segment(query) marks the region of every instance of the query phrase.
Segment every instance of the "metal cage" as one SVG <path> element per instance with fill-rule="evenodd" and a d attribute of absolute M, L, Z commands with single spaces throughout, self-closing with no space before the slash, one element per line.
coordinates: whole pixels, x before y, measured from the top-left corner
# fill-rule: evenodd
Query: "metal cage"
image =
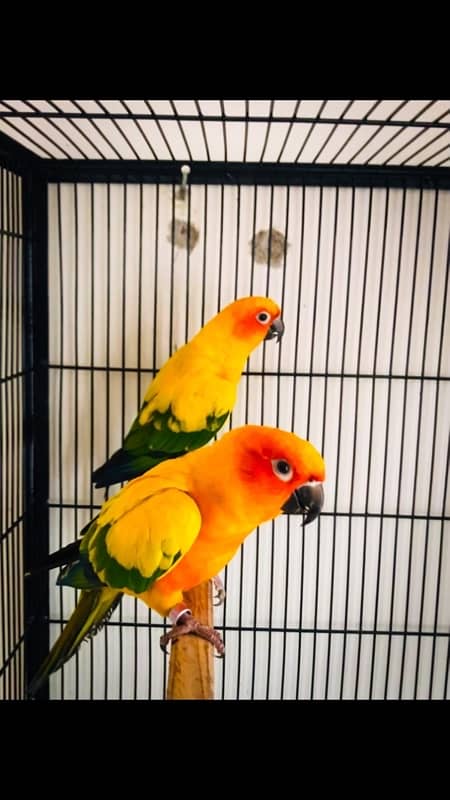
<path fill-rule="evenodd" d="M 103 501 L 103 490 L 92 489 L 91 472 L 121 443 L 149 381 L 166 359 L 228 301 L 249 294 L 269 294 L 281 304 L 287 331 L 280 348 L 264 345 L 249 358 L 229 427 L 249 423 L 276 425 L 310 439 L 324 454 L 327 466 L 326 504 L 318 523 L 303 530 L 295 518 L 283 517 L 251 534 L 224 573 L 227 600 L 214 619 L 226 643 L 226 658 L 216 666 L 216 699 L 447 698 L 450 649 L 450 568 L 448 492 L 450 393 L 449 267 L 450 217 L 450 103 L 441 101 L 4 101 L 0 101 L 1 427 L 0 698 L 24 698 L 26 685 L 73 609 L 76 591 L 55 587 L 55 573 L 24 579 L 26 566 L 73 539 Z M 128 597 L 102 631 L 52 678 L 40 699 L 163 699 L 167 665 L 157 643 L 165 621 Z M 181 165 L 191 166 L 185 194 L 180 193 Z"/>

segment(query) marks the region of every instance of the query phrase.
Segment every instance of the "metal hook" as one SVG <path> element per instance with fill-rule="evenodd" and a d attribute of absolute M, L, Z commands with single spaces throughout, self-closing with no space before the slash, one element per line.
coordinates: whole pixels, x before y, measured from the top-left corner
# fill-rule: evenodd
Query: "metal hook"
<path fill-rule="evenodd" d="M 191 171 L 190 167 L 187 165 L 182 165 L 181 170 L 181 186 L 182 188 L 186 188 L 187 184 L 187 180 L 189 175 Z"/>
<path fill-rule="evenodd" d="M 188 177 L 191 171 L 190 167 L 187 165 L 182 165 L 181 170 L 181 183 L 178 195 L 179 199 L 183 200 L 185 199 L 187 184 Z"/>

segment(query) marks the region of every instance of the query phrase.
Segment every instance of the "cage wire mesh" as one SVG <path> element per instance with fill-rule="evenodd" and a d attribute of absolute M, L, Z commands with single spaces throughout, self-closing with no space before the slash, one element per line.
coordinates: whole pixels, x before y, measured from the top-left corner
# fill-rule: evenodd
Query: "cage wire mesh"
<path fill-rule="evenodd" d="M 50 552 L 73 540 L 103 502 L 103 490 L 92 489 L 91 472 L 120 445 L 151 379 L 167 358 L 228 302 L 249 294 L 270 295 L 281 304 L 287 330 L 280 346 L 265 343 L 251 355 L 239 386 L 238 401 L 225 429 L 249 423 L 279 426 L 311 440 L 324 454 L 327 466 L 326 503 L 318 522 L 304 530 L 296 517 L 283 516 L 252 533 L 224 572 L 226 603 L 215 611 L 215 624 L 225 639 L 226 659 L 215 664 L 217 699 L 447 698 L 450 657 L 449 447 L 450 383 L 448 292 L 450 208 L 448 182 L 440 189 L 432 183 L 450 164 L 450 109 L 447 101 L 10 101 L 0 101 L 0 143 L 16 141 L 17 156 L 48 182 L 48 393 L 49 493 Z M 21 178 L 1 169 L 1 350 L 2 498 L 0 690 L 3 697 L 23 696 L 22 468 L 40 466 L 22 446 L 23 379 Z M 166 623 L 140 603 L 126 597 L 104 628 L 50 679 L 50 698 L 141 699 L 164 697 L 168 666 L 158 644 Z M 76 590 L 57 588 L 51 572 L 48 586 L 50 642 L 55 640 L 76 604 Z M 182 193 L 167 172 L 168 160 L 186 161 L 203 176 Z M 219 162 L 241 162 L 241 179 L 232 180 Z M 392 186 L 387 171 L 409 167 Z M 157 163 L 149 179 L 139 159 Z M 341 164 L 350 170 L 334 180 L 333 168 Z"/>
<path fill-rule="evenodd" d="M 169 100 L 0 100 L 0 131 L 43 159 L 70 160 L 172 160 L 276 163 L 281 164 L 373 165 L 450 166 L 449 101 L 438 100 Z"/>
<path fill-rule="evenodd" d="M 0 167 L 0 265 L 1 269 L 0 290 L 0 416 L 1 420 L 0 463 L 0 518 L 1 522 L 0 545 L 0 699 L 13 699 L 22 695 L 24 675 L 23 565 L 23 525 L 24 509 L 22 483 L 23 477 L 23 454 L 22 415 L 24 395 L 24 376 L 22 358 L 22 265 L 23 237 L 21 199 L 21 178 L 10 171 Z"/>
<path fill-rule="evenodd" d="M 447 306 L 450 194 L 430 190 L 192 186 L 189 195 L 189 220 L 200 232 L 195 249 L 177 247 L 168 236 L 178 200 L 176 187 L 152 185 L 50 185 L 49 191 L 51 550 L 71 541 L 101 503 L 104 491 L 91 489 L 91 471 L 120 445 L 154 372 L 216 312 L 235 297 L 265 293 L 280 301 L 287 331 L 279 348 L 270 343 L 251 354 L 230 424 L 262 423 L 292 430 L 316 443 L 327 462 L 326 505 L 318 524 L 303 530 L 296 518 L 280 518 L 249 537 L 226 571 L 227 604 L 216 612 L 215 625 L 225 633 L 226 659 L 216 665 L 216 697 L 228 698 L 447 697 L 450 609 L 447 488 L 450 403 Z M 51 679 L 51 697 L 163 698 L 167 664 L 158 647 L 163 620 L 128 597 L 103 631 Z M 282 264 L 257 263 L 251 243 L 257 232 L 276 228 L 286 241 Z M 75 604 L 75 592 L 50 582 L 50 633 L 54 641 Z"/>

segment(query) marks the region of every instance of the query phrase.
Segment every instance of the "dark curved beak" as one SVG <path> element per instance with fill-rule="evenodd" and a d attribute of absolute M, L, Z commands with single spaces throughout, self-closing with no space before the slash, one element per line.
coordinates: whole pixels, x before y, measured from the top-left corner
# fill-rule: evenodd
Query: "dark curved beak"
<path fill-rule="evenodd" d="M 324 493 L 322 483 L 311 483 L 306 484 L 295 490 L 290 497 L 282 507 L 282 512 L 288 514 L 302 514 L 304 518 L 303 525 L 304 526 L 315 520 L 319 515 L 323 506 L 324 500 Z"/>
<path fill-rule="evenodd" d="M 270 340 L 276 338 L 278 343 L 280 341 L 285 329 L 285 326 L 280 316 L 273 321 L 265 337 L 265 340 Z"/>

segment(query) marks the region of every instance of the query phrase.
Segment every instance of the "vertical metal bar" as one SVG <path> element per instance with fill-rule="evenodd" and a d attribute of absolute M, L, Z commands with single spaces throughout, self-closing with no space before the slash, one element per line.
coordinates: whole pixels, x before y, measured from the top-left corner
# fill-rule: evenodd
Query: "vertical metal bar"
<path fill-rule="evenodd" d="M 11 327 L 13 311 L 12 282 L 13 268 L 11 236 L 7 236 L 5 244 L 6 303 L 6 326 L 7 334 L 6 365 L 6 375 L 8 379 L 5 384 L 5 411 L 6 423 L 4 432 L 5 450 L 5 460 L 7 472 L 6 499 L 6 530 L 9 531 L 4 542 L 6 557 L 6 563 L 3 576 L 3 582 L 6 589 L 5 602 L 7 606 L 7 639 L 8 643 L 7 658 L 12 652 L 14 647 L 13 626 L 13 608 L 14 598 L 11 583 L 11 576 L 12 552 L 11 545 L 14 532 L 12 506 L 12 477 L 13 467 L 11 447 L 12 421 L 13 409 L 11 397 L 11 378 L 13 371 L 11 340 Z M 12 173 L 8 171 L 6 177 L 6 228 L 8 232 L 12 232 L 11 185 Z M 13 700 L 13 676 L 12 665 L 9 660 L 7 670 L 8 698 Z"/>
<path fill-rule="evenodd" d="M 79 348 L 78 341 L 79 319 L 79 271 L 80 267 L 79 260 L 79 231 L 78 196 L 79 184 L 74 182 L 73 189 L 74 215 L 74 260 L 75 264 L 74 275 L 74 328 L 73 332 L 74 350 L 74 370 L 72 376 L 75 382 L 74 391 L 74 432 L 73 451 L 74 457 L 73 462 L 74 476 L 73 489 L 74 493 L 73 524 L 74 537 L 76 537 L 79 529 L 78 522 L 78 448 L 79 444 L 78 437 L 78 405 Z M 75 698 L 79 700 L 79 651 L 77 650 L 75 657 Z M 78 590 L 74 590 L 74 607 L 76 606 L 79 596 Z"/>
<path fill-rule="evenodd" d="M 430 674 L 429 693 L 429 699 L 432 699 L 432 693 L 434 676 L 435 660 L 435 655 L 437 640 L 437 632 L 439 613 L 441 582 L 442 556 L 445 525 L 444 519 L 442 519 L 440 535 L 437 578 L 434 619 L 433 629 L 434 633 L 432 649 Z M 447 259 L 446 282 L 442 317 L 439 360 L 438 365 L 438 373 L 437 396 L 440 388 L 439 378 L 442 367 L 443 357 L 443 338 L 445 323 L 449 283 L 450 261 L 450 236 L 447 247 Z M 450 456 L 450 434 L 447 449 L 446 471 L 445 480 L 443 491 L 442 512 L 442 518 L 445 518 L 449 480 Z"/>
<path fill-rule="evenodd" d="M 121 368 L 121 441 L 124 441 L 126 433 L 125 421 L 126 371 L 126 336 L 127 310 L 126 306 L 127 290 L 127 255 L 128 201 L 127 184 L 122 183 L 123 196 L 122 257 L 122 316 L 121 323 L 122 337 Z M 123 627 L 120 623 L 119 632 L 119 700 L 123 700 L 124 667 L 124 659 L 123 655 L 124 647 L 124 634 Z M 119 610 L 119 620 L 122 624 L 123 618 L 123 603 L 120 603 Z"/>
<path fill-rule="evenodd" d="M 417 696 L 422 637 L 425 594 L 427 574 L 429 539 L 429 519 L 431 507 L 431 500 L 433 484 L 431 478 L 433 474 L 436 448 L 436 424 L 439 395 L 439 382 L 444 334 L 444 329 L 448 284 L 448 262 L 447 260 L 446 281 L 442 314 L 437 377 L 434 410 L 434 421 L 433 436 L 431 448 L 431 459 L 429 489 L 426 514 L 428 518 L 426 522 L 424 556 L 422 575 L 421 595 L 418 631 L 419 635 L 418 640 L 414 688 L 414 700 Z M 421 370 L 422 382 L 425 375 L 429 326 L 430 318 L 431 292 L 434 277 L 436 273 L 434 267 L 434 260 L 436 241 L 437 220 L 440 194 L 437 189 L 433 225 L 433 231 L 430 258 L 430 280 L 427 304 L 426 322 Z"/>
<path fill-rule="evenodd" d="M 444 533 L 446 524 L 444 520 L 446 505 L 448 497 L 449 478 L 450 468 L 450 435 L 447 448 L 446 470 L 443 494 L 442 513 L 442 517 L 440 528 L 439 549 L 437 573 L 437 580 L 434 615 L 433 632 L 433 638 L 431 658 L 429 688 L 428 699 L 432 699 L 434 676 L 438 625 L 441 588 L 442 566 L 442 560 L 444 541 Z"/>
<path fill-rule="evenodd" d="M 289 573 L 290 533 L 289 521 L 287 524 L 286 547 L 286 560 L 285 581 L 284 604 L 284 626 L 285 630 L 283 634 L 282 649 L 281 678 L 280 695 L 282 700 L 284 693 L 286 658 L 286 636 L 288 605 Z M 284 234 L 283 270 L 282 285 L 280 302 L 282 310 L 284 307 L 286 292 L 286 264 L 289 229 L 290 195 L 290 187 L 286 186 L 286 206 Z M 279 341 L 277 371 L 277 390 L 276 413 L 276 426 L 280 425 L 281 380 L 282 346 L 282 342 Z"/>
<path fill-rule="evenodd" d="M 328 323 L 325 360 L 325 371 L 326 375 L 324 389 L 322 432 L 322 439 L 321 446 L 322 452 L 326 452 L 326 430 L 329 362 L 330 351 L 332 311 L 336 262 L 336 247 L 339 213 L 339 187 L 336 186 L 333 231 L 333 236 L 328 313 L 327 317 Z M 325 675 L 324 697 L 328 700 L 328 695 L 330 664 L 332 633 L 331 634 L 333 613 L 335 565 L 336 539 L 336 517 L 334 514 L 333 525 L 331 569 L 330 580 L 329 627 L 330 632 L 327 637 L 327 649 Z M 341 376 L 340 383 L 340 398 L 337 416 L 340 422 L 342 403 L 343 380 Z M 339 464 L 341 424 L 338 428 L 338 435 L 336 463 Z M 339 482 L 337 472 L 336 479 L 335 500 L 334 509 L 336 515 L 336 510 Z M 346 338 L 344 328 L 344 336 L 342 348 L 342 363 L 344 363 Z M 348 265 L 346 308 L 348 307 L 348 297 L 350 266 Z M 351 255 L 352 238 L 353 230 L 350 234 L 350 253 Z M 353 224 L 353 212 L 350 223 Z M 354 202 L 354 189 L 353 191 L 353 204 Z M 348 584 L 348 572 L 347 574 L 347 586 Z"/>
<path fill-rule="evenodd" d="M 64 356 L 65 334 L 65 296 L 63 250 L 63 231 L 61 193 L 61 184 L 57 183 L 57 207 L 58 257 L 59 285 L 60 292 L 59 303 L 60 307 L 59 354 L 59 381 L 58 404 L 59 417 L 58 422 L 58 462 L 59 514 L 58 547 L 61 548 L 63 543 L 63 526 L 64 522 L 63 495 L 64 454 L 63 441 L 63 408 L 65 384 Z M 59 609 L 59 619 L 63 620 L 64 613 L 63 608 L 63 586 L 58 589 Z M 61 670 L 61 681 L 60 698 L 64 699 L 65 669 Z M 63 628 L 63 623 L 60 624 L 60 633 Z M 77 596 L 74 590 L 73 595 Z"/>
<path fill-rule="evenodd" d="M 173 330 L 174 308 L 174 296 L 175 274 L 175 260 L 176 256 L 175 249 L 176 210 L 176 188 L 175 184 L 172 184 L 171 202 L 172 204 L 171 229 L 171 252 L 170 275 L 170 285 L 169 296 L 170 300 L 169 305 L 169 358 L 174 351 L 174 334 Z"/>
<path fill-rule="evenodd" d="M 25 369 L 25 391 L 23 439 L 25 456 L 24 463 L 25 508 L 24 527 L 24 555 L 25 569 L 38 562 L 47 555 L 49 546 L 48 492 L 49 488 L 49 430 L 48 331 L 47 218 L 47 184 L 37 173 L 27 173 L 23 179 L 24 255 L 24 273 L 23 286 L 24 308 L 23 360 Z M 47 575 L 42 574 L 27 578 L 24 595 L 25 617 L 28 627 L 25 644 L 26 681 L 35 673 L 48 652 L 49 642 L 49 604 Z M 48 684 L 36 695 L 40 699 L 48 699 Z"/>
<path fill-rule="evenodd" d="M 108 180 L 106 187 L 106 409 L 105 420 L 106 430 L 105 435 L 106 441 L 105 456 L 108 460 L 110 453 L 110 429 L 111 375 L 111 290 L 112 283 L 111 280 L 111 184 Z M 108 690 L 109 640 L 109 628 L 107 623 L 105 626 L 105 665 L 104 700 L 108 699 Z M 105 498 L 108 498 L 108 488 L 105 489 Z"/>
<path fill-rule="evenodd" d="M 370 490 L 370 474 L 372 462 L 372 448 L 374 428 L 374 416 L 376 381 L 376 366 L 380 336 L 380 327 L 383 287 L 386 262 L 386 253 L 387 231 L 389 215 L 389 200 L 390 198 L 389 189 L 386 189 L 385 212 L 382 239 L 381 265 L 380 280 L 377 309 L 377 318 L 373 359 L 372 391 L 370 417 L 369 432 L 368 473 L 367 486 L 365 504 L 365 526 L 367 523 L 367 517 L 369 504 Z M 382 548 L 383 541 L 382 536 L 382 525 L 380 519 L 380 524 L 378 554 L 374 617 L 371 660 L 370 670 L 369 699 L 372 699 L 373 689 L 375 660 L 376 656 L 378 612 L 380 583 Z"/>
<path fill-rule="evenodd" d="M 138 205 L 139 218 L 138 221 L 138 297 L 137 320 L 137 395 L 136 399 L 137 403 L 137 410 L 139 409 L 141 393 L 140 388 L 142 368 L 142 333 L 141 329 L 142 321 L 142 307 L 143 293 L 142 288 L 143 266 L 143 185 L 141 182 L 138 187 L 139 192 Z M 136 701 L 138 693 L 138 629 L 137 625 L 138 619 L 138 601 L 135 597 L 134 602 L 134 670 L 133 683 L 134 689 L 133 694 Z"/>
<path fill-rule="evenodd" d="M 381 527 L 384 522 L 385 498 L 387 475 L 389 430 L 392 382 L 395 334 L 398 308 L 399 292 L 403 250 L 404 228 L 406 201 L 406 189 L 403 189 L 399 237 L 395 292 L 390 342 L 389 375 L 388 386 L 386 430 L 385 435 L 382 493 L 381 510 Z M 392 642 L 392 634 L 394 614 L 395 588 L 395 580 L 397 561 L 398 533 L 398 519 L 397 517 L 394 533 L 394 539 L 390 604 L 389 621 L 389 631 L 387 649 L 384 694 L 384 699 L 387 699 L 389 682 L 390 663 Z M 400 493 L 402 482 L 402 474 L 400 470 L 398 482 Z"/>
<path fill-rule="evenodd" d="M 221 307 L 222 302 L 221 298 L 223 275 L 223 253 L 224 231 L 224 185 L 220 184 L 220 212 L 219 235 L 218 271 L 217 312 Z M 228 566 L 225 567 L 224 579 L 225 601 L 223 605 L 223 641 L 226 648 L 226 632 L 227 610 L 227 602 L 226 598 L 228 586 Z M 221 700 L 225 699 L 225 693 L 227 661 L 226 658 L 221 661 L 222 669 L 222 679 Z M 232 420 L 232 413 L 229 418 Z"/>
<path fill-rule="evenodd" d="M 225 114 L 223 100 L 220 100 L 222 123 L 222 128 L 224 148 L 224 161 L 227 162 L 228 160 L 227 139 L 226 130 L 226 126 L 225 122 L 226 116 Z"/>
<path fill-rule="evenodd" d="M 13 416 L 11 423 L 12 466 L 11 483 L 11 493 L 12 523 L 14 527 L 11 533 L 11 541 L 12 557 L 11 561 L 12 583 L 11 589 L 12 593 L 13 644 L 16 649 L 19 639 L 20 633 L 20 625 L 18 617 L 18 612 L 21 589 L 22 575 L 19 571 L 19 547 L 20 527 L 18 523 L 19 515 L 19 483 L 18 476 L 22 455 L 18 445 L 18 428 L 21 423 L 20 416 L 20 406 L 18 400 L 18 386 L 19 378 L 15 377 L 10 381 L 11 389 Z M 17 327 L 20 299 L 18 289 L 19 274 L 21 273 L 21 265 L 18 260 L 19 248 L 19 241 L 16 235 L 17 227 L 16 199 L 18 188 L 18 176 L 11 173 L 11 229 L 14 234 L 11 239 L 12 283 L 11 349 L 12 353 L 12 375 L 17 376 L 19 371 Z M 11 667 L 13 675 L 13 697 L 18 698 L 22 696 L 22 688 L 19 683 L 20 677 L 18 673 L 18 651 L 16 650 Z"/>
<path fill-rule="evenodd" d="M 94 411 L 95 405 L 94 372 L 95 348 L 94 350 L 95 332 L 95 272 L 94 268 L 95 260 L 95 233 L 96 229 L 95 206 L 95 186 L 92 182 L 90 186 L 90 334 L 91 338 L 90 343 L 90 365 L 92 368 L 90 371 L 90 426 L 89 475 L 92 475 L 94 467 Z M 93 638 L 89 638 L 90 681 L 89 692 L 90 694 L 90 699 L 94 699 L 94 645 Z M 93 496 L 94 490 L 92 481 L 89 481 L 89 494 L 90 516 L 93 517 Z"/>
<path fill-rule="evenodd" d="M 268 140 L 271 129 L 271 122 L 273 114 L 274 100 L 271 100 L 269 113 L 267 121 L 267 126 L 263 146 L 259 160 L 260 164 L 264 161 L 264 157 L 266 152 Z M 269 244 L 269 260 L 270 258 L 270 242 Z M 269 231 L 272 224 L 270 222 Z M 272 217 L 269 218 L 272 220 Z"/>
<path fill-rule="evenodd" d="M 237 556 L 240 562 L 239 571 L 239 601 L 238 624 L 237 649 L 237 668 L 236 683 L 237 687 L 236 696 L 237 701 L 240 697 L 241 668 L 242 652 L 242 623 L 243 597 L 245 550 L 245 541 L 239 549 Z M 235 261 L 235 279 L 234 298 L 237 298 L 237 292 L 239 265 L 239 251 L 240 229 L 241 205 L 241 188 L 238 184 L 237 188 L 236 205 L 236 238 Z"/>
<path fill-rule="evenodd" d="M 4 557 L 5 544 L 3 531 L 7 531 L 6 510 L 6 481 L 7 473 L 4 449 L 4 435 L 0 439 L 0 520 L 2 535 L 0 541 L 0 596 L 1 600 L 0 604 L 1 614 L 0 622 L 1 640 L 1 648 L 6 667 L 7 652 L 7 637 L 6 622 L 7 618 L 6 605 L 6 591 L 3 580 L 4 570 L 6 569 Z M 7 336 L 5 307 L 6 303 L 6 293 L 4 286 L 5 279 L 4 275 L 5 253 L 7 229 L 4 211 L 4 206 L 6 171 L 0 167 L 0 306 L 0 379 L 6 378 L 6 346 Z M 0 382 L 0 424 L 6 427 L 7 421 L 4 415 L 4 392 L 6 392 L 6 383 Z M 1 697 L 7 699 L 6 680 L 6 672 L 3 664 L 0 675 L 1 681 Z"/>
<path fill-rule="evenodd" d="M 443 699 L 447 699 L 448 687 L 449 678 L 450 670 L 450 636 L 448 637 L 447 656 L 446 661 L 445 678 L 443 694 Z"/>
<path fill-rule="evenodd" d="M 303 279 L 304 253 L 305 229 L 305 185 L 301 186 L 302 196 L 301 217 L 300 224 L 300 253 L 298 286 L 297 305 L 298 309 L 295 336 L 294 359 L 294 367 L 297 371 L 300 348 L 301 303 Z M 302 525 L 301 532 L 300 577 L 298 624 L 299 631 L 298 640 L 297 665 L 296 688 L 295 697 L 299 700 L 302 643 L 303 603 L 304 571 L 305 529 Z M 295 413 L 298 381 L 294 377 L 291 425 L 293 431 L 295 428 Z"/>
<path fill-rule="evenodd" d="M 190 249 L 191 229 L 191 186 L 189 183 L 187 193 L 187 227 L 186 250 L 186 284 L 185 307 L 185 344 L 189 339 L 189 307 L 190 303 L 189 299 L 190 289 Z"/>
<path fill-rule="evenodd" d="M 206 131 L 202 112 L 198 100 L 194 100 L 201 127 L 205 148 L 206 151 L 207 161 L 211 161 L 210 154 L 207 137 L 206 135 Z"/>
<path fill-rule="evenodd" d="M 313 636 L 312 645 L 311 680 L 310 695 L 310 699 L 314 699 L 314 687 L 317 633 L 319 577 L 320 577 L 320 553 L 321 531 L 320 519 L 318 519 L 317 533 L 315 589 Z M 320 265 L 320 257 L 322 233 L 323 188 L 320 184 L 319 191 L 319 204 L 318 227 L 317 252 L 316 257 L 314 297 L 312 327 L 313 332 L 316 326 L 316 322 L 318 298 L 318 289 Z M 311 408 L 312 392 L 312 376 L 314 364 L 314 336 L 311 336 L 311 344 L 309 370 L 309 389 L 306 434 L 308 440 L 310 436 Z"/>
<path fill-rule="evenodd" d="M 256 675 L 256 652 L 257 630 L 258 597 L 259 575 L 259 560 L 260 538 L 260 531 L 258 527 L 256 533 L 255 556 L 255 593 L 253 613 L 253 648 L 251 689 L 250 698 L 254 700 Z M 254 198 L 252 228 L 251 242 L 254 241 L 256 230 L 257 202 L 258 196 L 258 185 L 254 185 Z M 252 246 L 251 254 L 250 295 L 253 291 L 255 266 L 255 248 Z M 249 379 L 247 376 L 246 385 L 246 399 L 245 422 L 248 423 L 249 401 L 249 393 L 248 389 Z"/>
<path fill-rule="evenodd" d="M 208 185 L 204 183 L 204 207 L 203 230 L 203 254 L 202 277 L 202 290 L 201 313 L 201 326 L 203 327 L 205 323 L 206 284 L 207 270 L 207 245 L 208 223 Z"/>
<path fill-rule="evenodd" d="M 369 188 L 369 201 L 367 215 L 366 247 L 364 257 L 364 272 L 361 302 L 361 314 L 359 328 L 359 334 L 358 353 L 356 365 L 356 372 L 358 376 L 356 380 L 355 408 L 356 414 L 353 442 L 352 473 L 350 483 L 351 488 L 350 495 L 350 501 L 349 536 L 351 533 L 353 505 L 353 497 L 355 480 L 356 449 L 358 438 L 358 423 L 359 393 L 362 351 L 364 323 L 364 310 L 366 306 L 368 265 L 369 261 L 370 237 L 372 222 L 372 210 L 373 190 Z M 356 656 L 356 667 L 354 700 L 358 699 L 359 678 L 361 662 L 362 633 L 364 610 L 364 595 L 366 583 L 367 528 L 367 515 L 364 519 L 362 561 L 361 588 L 359 610 L 359 623 L 358 642 Z"/>
<path fill-rule="evenodd" d="M 248 138 L 249 128 L 249 124 L 248 120 L 249 114 L 249 101 L 245 100 L 245 120 L 244 143 L 244 147 L 242 160 L 244 164 L 247 160 Z"/>
<path fill-rule="evenodd" d="M 414 313 L 419 255 L 419 247 L 421 231 L 423 195 L 422 188 L 419 193 L 414 261 L 411 294 L 410 312 L 409 319 L 404 388 L 404 398 L 402 414 L 402 425 L 400 451 L 400 476 L 402 472 L 403 463 L 406 420 L 406 415 L 409 387 L 409 381 L 406 379 L 409 373 L 410 363 Z M 403 643 L 400 667 L 399 694 L 398 694 L 400 700 L 402 696 L 407 636 L 410 585 L 410 581 L 412 564 L 412 535 L 414 523 L 413 517 L 410 524 L 410 547 L 407 572 L 406 597 L 405 610 Z M 397 514 L 399 513 L 400 507 L 400 484 L 397 496 Z M 414 493 L 412 494 L 412 514 L 414 515 L 415 502 Z"/>
<path fill-rule="evenodd" d="M 158 334 L 158 326 L 157 303 L 159 279 L 159 247 L 160 237 L 159 224 L 160 202 L 160 184 L 157 183 L 155 189 L 156 194 L 155 201 L 155 263 L 154 286 L 154 316 L 153 339 L 152 362 L 153 373 L 155 373 L 156 369 Z M 151 628 L 149 628 L 149 681 L 148 690 L 149 698 L 152 698 L 152 645 Z M 164 679 L 162 689 L 162 697 L 165 697 L 166 675 L 164 672 Z M 149 608 L 148 615 L 149 626 L 153 619 L 153 613 Z"/>
<path fill-rule="evenodd" d="M 346 662 L 348 617 L 351 565 L 352 541 L 352 516 L 356 453 L 359 388 L 359 376 L 355 382 L 355 423 L 353 433 L 353 446 L 352 475 L 350 483 L 350 494 L 348 528 L 348 543 L 346 573 L 345 607 L 344 612 L 344 630 L 342 654 L 341 675 L 339 694 L 339 699 L 343 698 Z M 345 357 L 347 333 L 351 317 L 349 300 L 350 292 L 351 275 L 353 259 L 354 225 L 355 199 L 355 187 L 352 187 L 352 198 L 350 232 L 349 266 L 344 327 L 344 340 L 342 353 L 341 370 L 344 374 L 345 364 Z M 372 195 L 370 190 L 369 201 L 366 252 L 363 285 L 363 297 L 361 307 L 357 369 L 357 376 L 360 370 L 361 349 L 364 314 L 364 301 L 367 278 L 367 263 Z M 362 593 L 364 589 L 364 571 L 365 565 L 363 561 Z M 342 407 L 342 391 L 343 387 L 341 381 L 340 404 L 340 410 Z M 341 426 L 339 426 L 339 448 L 341 440 Z M 339 449 L 338 450 L 336 463 L 339 464 Z"/>
<path fill-rule="evenodd" d="M 419 406 L 417 414 L 418 426 L 417 430 L 415 462 L 412 494 L 413 502 L 410 532 L 406 596 L 405 620 L 404 627 L 405 633 L 408 631 L 409 613 L 409 607 L 411 588 L 411 579 L 413 555 L 414 537 L 415 505 L 415 501 L 419 471 L 420 442 L 422 423 L 423 389 L 428 332 L 429 318 L 429 312 L 433 275 L 433 258 L 431 253 L 430 259 L 428 277 L 427 308 L 427 315 L 424 335 L 422 355 L 421 385 L 419 399 Z M 403 687 L 407 638 L 405 634 L 403 642 L 401 664 L 399 693 L 401 698 Z M 438 197 L 435 191 L 434 198 L 433 223 L 432 244 L 432 253 L 434 248 L 437 214 Z M 421 217 L 418 224 L 418 230 L 416 244 L 416 253 L 418 253 L 420 232 Z M 418 639 L 417 650 L 417 665 L 419 654 L 419 641 Z"/>
<path fill-rule="evenodd" d="M 266 699 L 269 699 L 272 649 L 272 639 L 273 635 L 271 630 L 273 619 L 273 600 L 274 578 L 274 524 L 272 520 L 271 525 L 270 566 L 269 610 L 268 617 L 268 626 L 269 630 L 268 635 L 267 662 L 266 689 Z M 271 261 L 272 239 L 273 213 L 274 197 L 274 188 L 272 184 L 270 188 L 269 223 L 268 252 L 267 271 L 266 296 L 270 295 L 270 275 Z M 261 424 L 264 424 L 264 393 L 265 383 L 264 379 L 266 350 L 264 346 L 263 351 L 262 403 L 261 418 Z M 264 151 L 267 142 L 268 132 L 265 140 Z M 271 114 L 273 109 L 273 100 L 271 106 Z M 269 122 L 268 129 L 271 127 Z"/>

